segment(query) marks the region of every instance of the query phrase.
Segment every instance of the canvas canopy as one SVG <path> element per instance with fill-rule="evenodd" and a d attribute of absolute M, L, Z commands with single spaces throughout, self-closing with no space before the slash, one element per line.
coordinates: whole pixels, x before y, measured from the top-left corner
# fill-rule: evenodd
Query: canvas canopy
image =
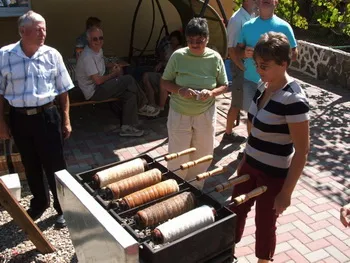
<path fill-rule="evenodd" d="M 190 19 L 201 16 L 207 19 L 209 27 L 209 34 L 210 34 L 208 46 L 216 50 L 220 53 L 223 58 L 227 58 L 227 38 L 225 25 L 222 18 L 216 11 L 213 7 L 208 4 L 208 1 L 194 0 L 168 0 L 175 8 L 180 16 L 183 28 L 185 28 Z M 134 29 L 135 25 L 133 24 L 132 34 L 130 44 L 130 57 L 132 54 L 133 39 Z M 158 1 L 156 0 L 159 9 L 163 19 L 164 27 L 166 28 L 166 18 L 162 15 L 162 11 Z M 139 4 L 137 8 L 136 8 L 134 20 L 135 21 L 137 15 L 138 9 L 142 1 L 143 0 L 139 0 Z M 204 4 L 206 7 L 204 12 L 202 15 L 201 12 Z"/>

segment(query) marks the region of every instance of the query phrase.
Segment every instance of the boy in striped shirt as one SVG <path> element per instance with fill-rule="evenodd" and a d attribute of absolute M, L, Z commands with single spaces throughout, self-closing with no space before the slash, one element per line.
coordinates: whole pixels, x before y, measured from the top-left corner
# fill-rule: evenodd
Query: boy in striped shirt
<path fill-rule="evenodd" d="M 251 178 L 246 182 L 236 186 L 232 194 L 232 198 L 250 191 L 255 188 L 263 185 L 267 186 L 267 191 L 259 197 L 232 209 L 237 215 L 236 244 L 242 237 L 247 214 L 256 200 L 256 255 L 259 263 L 267 262 L 272 260 L 276 245 L 276 221 L 279 215 L 290 205 L 292 193 L 305 165 L 309 149 L 309 105 L 305 94 L 297 82 L 287 74 L 287 69 L 291 61 L 291 48 L 287 37 L 281 33 L 270 32 L 262 35 L 255 48 L 253 57 L 259 74 L 262 80 L 254 97 L 248 113 L 248 140 L 243 158 L 237 169 L 238 175 L 249 174 Z"/>

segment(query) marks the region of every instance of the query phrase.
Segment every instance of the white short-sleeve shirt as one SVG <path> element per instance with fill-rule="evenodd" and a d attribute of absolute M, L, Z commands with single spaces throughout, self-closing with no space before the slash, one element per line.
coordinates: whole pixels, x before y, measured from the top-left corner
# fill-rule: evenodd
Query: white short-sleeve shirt
<path fill-rule="evenodd" d="M 96 85 L 90 76 L 97 74 L 103 76 L 105 73 L 106 68 L 102 49 L 97 53 L 95 52 L 87 46 L 86 46 L 80 55 L 77 62 L 76 71 L 76 76 L 78 83 L 79 87 L 82 91 L 86 100 L 89 100 L 93 95 L 95 91 Z"/>
<path fill-rule="evenodd" d="M 251 15 L 242 7 L 234 13 L 230 19 L 228 24 L 227 26 L 227 30 L 228 48 L 234 47 L 236 46 L 243 24 L 248 21 L 256 15 L 253 14 Z"/>

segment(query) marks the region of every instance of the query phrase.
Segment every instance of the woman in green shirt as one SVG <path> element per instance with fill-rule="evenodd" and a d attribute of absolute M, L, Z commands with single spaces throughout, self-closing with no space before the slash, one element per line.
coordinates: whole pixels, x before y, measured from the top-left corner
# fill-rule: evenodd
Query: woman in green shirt
<path fill-rule="evenodd" d="M 172 170 L 178 168 L 180 164 L 213 153 L 215 138 L 216 115 L 215 100 L 215 96 L 222 94 L 227 90 L 228 82 L 223 61 L 219 53 L 207 47 L 209 39 L 209 31 L 206 19 L 200 18 L 193 18 L 186 27 L 185 34 L 188 46 L 175 51 L 169 60 L 162 77 L 161 82 L 161 86 L 169 92 L 171 92 L 170 107 L 167 126 L 168 127 L 169 147 L 169 152 L 177 152 L 194 146 L 197 150 L 190 155 L 181 157 L 168 163 L 168 169 Z M 207 170 L 209 163 L 203 163 L 186 171 L 182 171 L 178 173 L 183 179 L 188 180 L 195 178 L 196 175 Z M 195 187 L 202 188 L 203 184 L 196 182 Z"/>

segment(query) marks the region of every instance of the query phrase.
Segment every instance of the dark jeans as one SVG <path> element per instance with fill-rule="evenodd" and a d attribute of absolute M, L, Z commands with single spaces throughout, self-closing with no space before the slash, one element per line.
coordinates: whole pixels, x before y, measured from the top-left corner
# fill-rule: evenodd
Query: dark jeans
<path fill-rule="evenodd" d="M 237 215 L 236 232 L 236 244 L 240 241 L 242 237 L 246 221 L 247 215 L 256 200 L 255 222 L 256 226 L 256 240 L 255 251 L 256 257 L 260 259 L 271 260 L 274 254 L 276 245 L 276 221 L 278 217 L 273 208 L 275 199 L 284 184 L 285 178 L 274 177 L 252 167 L 245 162 L 242 167 L 238 176 L 246 174 L 250 174 L 250 180 L 235 186 L 232 194 L 232 198 L 239 196 L 239 195 L 247 193 L 255 188 L 263 185 L 267 186 L 267 191 L 261 195 L 246 202 L 236 207 L 232 207 L 231 210 Z"/>
<path fill-rule="evenodd" d="M 116 81 L 116 79 L 111 79 L 100 85 L 96 86 L 95 93 L 90 99 L 98 101 L 105 100 L 111 98 L 120 98 L 122 105 L 122 125 L 136 125 L 138 122 L 138 109 L 148 103 L 147 98 L 145 94 L 136 81 L 133 77 L 129 75 L 119 77 Z"/>
<path fill-rule="evenodd" d="M 29 116 L 18 112 L 12 107 L 10 111 L 10 129 L 16 145 L 21 155 L 29 187 L 33 196 L 30 202 L 30 208 L 40 210 L 45 209 L 50 206 L 49 190 L 44 175 L 44 171 L 46 176 L 49 186 L 54 198 L 54 207 L 58 214 L 63 214 L 57 196 L 56 183 L 54 173 L 59 170 L 66 169 L 66 165 L 63 152 L 63 141 L 61 129 L 61 118 L 55 105 L 43 110 L 43 112 Z"/>

